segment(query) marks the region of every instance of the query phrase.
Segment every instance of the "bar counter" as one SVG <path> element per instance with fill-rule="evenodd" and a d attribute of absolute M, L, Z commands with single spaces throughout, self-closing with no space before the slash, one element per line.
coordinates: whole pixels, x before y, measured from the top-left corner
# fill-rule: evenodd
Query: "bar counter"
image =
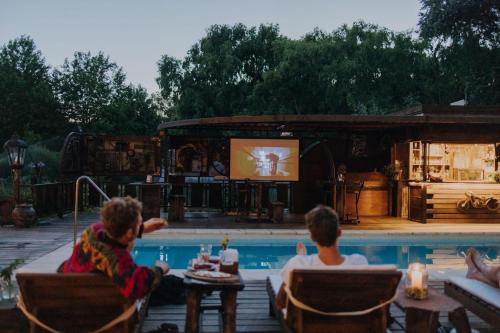
<path fill-rule="evenodd" d="M 489 207 L 484 206 L 488 198 L 492 197 L 500 200 L 500 184 L 491 182 L 443 182 L 439 183 L 425 182 L 411 182 L 408 184 L 409 190 L 408 216 L 410 220 L 425 223 L 452 223 L 465 222 L 488 223 L 500 223 L 500 209 L 495 209 L 495 199 L 491 200 Z M 467 194 L 471 194 L 480 198 L 473 204 L 467 201 L 468 197 Z"/>

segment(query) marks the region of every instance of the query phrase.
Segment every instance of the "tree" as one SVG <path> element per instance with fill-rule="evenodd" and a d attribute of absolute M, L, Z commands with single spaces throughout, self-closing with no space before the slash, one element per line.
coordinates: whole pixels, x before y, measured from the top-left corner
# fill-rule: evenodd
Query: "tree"
<path fill-rule="evenodd" d="M 421 0 L 422 6 L 419 23 L 421 36 L 433 42 L 433 53 L 444 77 L 454 83 L 452 89 L 458 95 L 470 104 L 500 104 L 500 2 L 493 0 L 455 0 L 451 1 L 439 0 Z"/>
<path fill-rule="evenodd" d="M 54 71 L 54 80 L 57 94 L 63 107 L 64 112 L 69 121 L 78 124 L 85 131 L 119 135 L 150 135 L 155 133 L 158 125 L 163 118 L 161 114 L 162 110 L 143 87 L 125 83 L 126 76 L 122 69 L 101 52 L 94 56 L 89 53 L 76 52 L 72 61 L 66 59 L 60 70 Z"/>
<path fill-rule="evenodd" d="M 80 126 L 85 130 L 91 130 L 110 104 L 124 86 L 125 76 L 121 67 L 110 61 L 109 57 L 100 52 L 96 56 L 92 56 L 89 52 L 75 52 L 74 57 L 71 61 L 66 59 L 60 69 L 54 71 L 53 75 L 56 93 L 62 106 L 63 112 L 68 120 Z"/>
<path fill-rule="evenodd" d="M 187 118 L 231 115 L 235 113 L 250 113 L 248 96 L 250 96 L 254 86 L 262 80 L 264 73 L 275 67 L 276 63 L 273 44 L 279 37 L 278 27 L 274 25 L 262 25 L 258 28 L 254 27 L 248 28 L 241 23 L 234 26 L 220 25 L 214 25 L 207 30 L 207 35 L 191 47 L 186 57 L 182 62 L 168 56 L 163 56 L 158 65 L 160 76 L 158 80 L 162 93 L 173 110 L 171 112 L 182 118 Z"/>
<path fill-rule="evenodd" d="M 45 65 L 45 60 L 32 39 L 26 35 L 10 41 L 0 49 L 0 142 L 3 142 L 16 131 L 22 136 L 36 138 L 45 138 L 66 132 L 66 123 L 59 109 L 57 101 L 53 93 L 50 79 L 49 66 Z"/>
<path fill-rule="evenodd" d="M 419 24 L 421 31 L 421 35 L 426 38 L 439 38 L 443 42 L 449 39 L 456 44 L 463 44 L 469 41 L 478 41 L 482 44 L 492 47 L 498 47 L 500 39 L 500 3 L 496 0 L 421 0 L 422 5 L 420 16 Z"/>
<path fill-rule="evenodd" d="M 122 87 L 112 99 L 109 105 L 105 107 L 96 122 L 93 128 L 96 131 L 108 134 L 117 134 L 124 135 L 128 134 L 139 135 L 151 135 L 156 134 L 157 127 L 163 119 L 152 99 L 144 88 L 140 86 L 136 87 L 130 83 L 128 86 Z"/>
<path fill-rule="evenodd" d="M 433 70 L 433 65 L 426 53 L 427 44 L 423 41 L 414 39 L 410 33 L 395 33 L 383 28 L 362 22 L 357 22 L 350 26 L 343 26 L 331 33 L 316 30 L 300 39 L 292 40 L 279 35 L 278 27 L 273 25 L 248 28 L 241 24 L 233 26 L 212 26 L 201 40 L 193 46 L 182 62 L 167 56 L 163 57 L 159 64 L 160 75 L 158 79 L 163 96 L 169 100 L 171 107 L 179 118 L 186 118 L 235 115 L 240 114 L 262 114 L 385 113 L 423 102 L 433 101 L 437 96 L 431 86 L 437 73 Z"/>
<path fill-rule="evenodd" d="M 431 98 L 422 79 L 429 67 L 429 62 L 424 52 L 425 44 L 413 39 L 409 33 L 395 33 L 383 28 L 362 22 L 357 22 L 350 26 L 345 25 L 329 33 L 317 30 L 296 41 L 286 41 L 276 44 L 280 50 L 280 63 L 275 69 L 266 74 L 262 83 L 257 86 L 254 92 L 255 100 L 262 102 L 257 108 L 271 114 L 276 112 L 283 113 L 311 114 L 315 113 L 358 114 L 374 114 L 391 112 Z"/>

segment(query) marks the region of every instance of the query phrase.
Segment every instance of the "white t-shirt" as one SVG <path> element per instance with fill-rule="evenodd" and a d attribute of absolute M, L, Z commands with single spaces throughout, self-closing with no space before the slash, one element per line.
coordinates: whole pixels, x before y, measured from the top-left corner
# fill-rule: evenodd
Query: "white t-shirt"
<path fill-rule="evenodd" d="M 289 260 L 282 270 L 280 274 L 283 282 L 289 285 L 290 283 L 290 274 L 292 270 L 299 269 L 316 268 L 332 266 L 334 265 L 328 265 L 324 264 L 316 253 L 312 255 L 297 255 Z M 341 255 L 344 259 L 343 263 L 339 265 L 335 265 L 334 267 L 346 266 L 357 265 L 368 265 L 368 262 L 365 256 L 358 254 L 353 254 L 351 255 Z"/>

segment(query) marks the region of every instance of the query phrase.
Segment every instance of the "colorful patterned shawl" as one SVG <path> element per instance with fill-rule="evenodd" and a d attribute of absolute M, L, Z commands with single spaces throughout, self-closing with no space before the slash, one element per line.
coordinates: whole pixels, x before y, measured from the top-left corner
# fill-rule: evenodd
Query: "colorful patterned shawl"
<path fill-rule="evenodd" d="M 159 283 L 162 276 L 162 270 L 156 267 L 152 269 L 142 266 L 137 266 L 134 262 L 129 252 L 125 246 L 107 237 L 102 223 L 98 223 L 90 226 L 82 233 L 80 242 L 74 247 L 73 252 L 70 258 L 61 264 L 57 271 L 63 273 L 74 272 L 78 273 L 91 272 L 100 272 L 113 279 L 124 296 L 132 300 L 136 300 L 142 297 L 154 289 Z"/>

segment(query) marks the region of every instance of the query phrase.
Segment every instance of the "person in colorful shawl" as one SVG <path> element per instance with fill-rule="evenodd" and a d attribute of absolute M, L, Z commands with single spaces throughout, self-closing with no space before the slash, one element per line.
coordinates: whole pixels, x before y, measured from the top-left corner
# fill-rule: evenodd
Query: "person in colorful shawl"
<path fill-rule="evenodd" d="M 121 198 L 116 197 L 105 203 L 101 211 L 101 222 L 92 225 L 83 231 L 80 240 L 74 248 L 71 257 L 60 265 L 58 272 L 65 273 L 74 272 L 78 273 L 91 272 L 100 272 L 112 279 L 118 287 L 122 295 L 134 301 L 141 298 L 155 289 L 169 271 L 167 263 L 157 260 L 152 268 L 137 265 L 133 260 L 130 253 L 135 239 L 143 233 L 151 232 L 167 226 L 165 219 L 154 218 L 142 223 L 141 211 L 143 205 L 138 201 L 130 197 Z"/>

